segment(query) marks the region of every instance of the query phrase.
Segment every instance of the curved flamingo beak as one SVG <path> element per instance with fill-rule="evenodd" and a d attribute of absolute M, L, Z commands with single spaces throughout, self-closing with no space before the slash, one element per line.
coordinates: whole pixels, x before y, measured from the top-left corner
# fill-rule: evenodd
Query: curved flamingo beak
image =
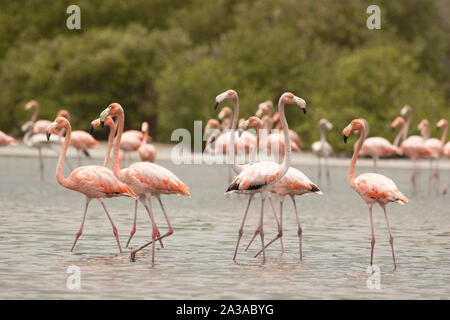
<path fill-rule="evenodd" d="M 104 124 L 111 110 L 110 106 L 109 108 L 108 106 L 100 115 L 100 124 L 103 129 L 104 125 Z"/>
<path fill-rule="evenodd" d="M 296 104 L 302 108 L 304 114 L 306 114 L 306 101 L 299 97 L 295 96 L 293 98 Z"/>
<path fill-rule="evenodd" d="M 344 142 L 345 144 L 347 142 L 348 138 L 349 137 L 344 134 L 343 136 Z"/>
<path fill-rule="evenodd" d="M 228 97 L 228 91 L 222 93 L 217 96 L 216 96 L 215 100 L 214 109 L 216 110 L 218 105 Z"/>
<path fill-rule="evenodd" d="M 55 122 L 53 122 L 47 127 L 46 132 L 46 137 L 48 142 L 50 139 L 50 137 L 53 129 L 54 130 L 57 126 L 58 124 Z"/>

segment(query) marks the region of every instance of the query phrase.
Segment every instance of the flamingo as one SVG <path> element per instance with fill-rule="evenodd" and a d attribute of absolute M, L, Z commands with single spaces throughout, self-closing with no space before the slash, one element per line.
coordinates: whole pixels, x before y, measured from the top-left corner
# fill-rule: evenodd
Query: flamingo
<path fill-rule="evenodd" d="M 317 186 L 317 185 L 310 181 L 309 178 L 300 171 L 290 166 L 284 177 L 270 187 L 270 192 L 275 194 L 278 198 L 280 203 L 280 218 L 279 231 L 278 235 L 265 246 L 266 248 L 278 239 L 282 237 L 282 217 L 284 198 L 288 195 L 291 197 L 295 210 L 298 227 L 298 231 L 300 256 L 300 260 L 302 260 L 302 228 L 300 222 L 295 199 L 295 195 L 301 195 L 309 193 L 316 193 L 321 195 L 323 194 Z M 264 124 L 256 117 L 251 117 L 240 126 L 240 130 L 246 130 L 249 128 L 255 128 L 258 130 Z M 254 236 L 251 240 L 247 247 L 248 248 L 256 236 L 256 232 Z M 263 250 L 260 250 L 255 257 L 259 255 Z M 284 250 L 282 245 L 282 255 Z"/>
<path fill-rule="evenodd" d="M 296 132 L 290 129 L 289 130 L 289 136 L 292 142 L 294 142 L 298 149 L 302 149 L 303 147 L 303 143 L 300 138 Z M 273 124 L 275 125 L 275 129 L 280 130 L 281 128 L 280 116 L 279 112 L 276 112 L 272 118 Z M 280 150 L 282 149 L 284 148 L 280 148 Z"/>
<path fill-rule="evenodd" d="M 266 100 L 258 105 L 258 108 L 256 114 L 255 112 L 255 116 L 262 119 L 263 116 L 266 115 L 270 117 L 274 116 L 273 115 L 273 110 L 274 110 L 272 101 L 268 100 Z"/>
<path fill-rule="evenodd" d="M 190 196 L 188 188 L 181 180 L 170 171 L 163 167 L 150 162 L 135 162 L 128 167 L 120 170 L 119 165 L 119 147 L 123 133 L 124 123 L 124 111 L 121 105 L 117 103 L 111 103 L 100 115 L 101 126 L 108 116 L 117 117 L 117 135 L 114 146 L 113 157 L 113 171 L 116 177 L 121 181 L 127 184 L 144 206 L 152 222 L 152 241 L 131 252 L 131 261 L 134 261 L 136 253 L 152 243 L 152 266 L 154 266 L 155 256 L 155 242 L 173 234 L 173 228 L 169 220 L 161 200 L 160 195 L 164 194 L 168 195 L 175 194 Z M 154 196 L 159 202 L 169 228 L 167 233 L 161 236 L 155 222 L 151 207 L 151 196 Z M 135 205 L 134 224 L 133 229 L 128 242 L 130 241 L 133 234 L 134 234 L 137 211 L 137 204 Z"/>
<path fill-rule="evenodd" d="M 373 256 L 375 240 L 372 213 L 372 208 L 374 203 L 378 203 L 382 208 L 384 212 L 387 226 L 389 233 L 389 237 L 394 265 L 394 271 L 396 268 L 396 263 L 394 251 L 394 239 L 390 227 L 386 210 L 386 203 L 395 202 L 402 205 L 407 204 L 408 200 L 398 189 L 392 180 L 383 175 L 375 173 L 366 173 L 359 175 L 355 180 L 355 169 L 357 160 L 365 139 L 368 125 L 366 120 L 362 119 L 354 119 L 342 130 L 345 144 L 351 132 L 360 131 L 360 139 L 358 139 L 356 149 L 354 152 L 351 162 L 348 174 L 349 185 L 358 193 L 368 206 L 369 210 L 372 237 L 371 244 L 371 254 L 370 265 L 373 265 Z"/>
<path fill-rule="evenodd" d="M 428 189 L 429 193 L 431 192 L 431 188 L 432 180 L 436 178 L 436 185 L 438 191 L 439 189 L 439 156 L 441 153 L 446 139 L 448 127 L 448 123 L 446 119 L 441 119 L 436 123 L 437 129 L 444 128 L 441 139 L 433 138 L 429 139 L 430 133 L 430 122 L 426 119 L 424 119 L 419 123 L 418 128 L 421 133 L 421 135 L 425 140 L 425 147 L 434 151 L 437 157 L 430 157 L 430 171 Z M 432 164 L 435 159 L 436 165 L 433 174 Z"/>
<path fill-rule="evenodd" d="M 246 167 L 242 171 L 232 182 L 225 193 L 241 193 L 251 195 L 261 193 L 261 213 L 258 227 L 256 233 L 260 235 L 262 247 L 263 259 L 263 265 L 265 262 L 265 251 L 263 225 L 264 202 L 269 195 L 269 187 L 283 177 L 290 167 L 291 142 L 289 138 L 288 127 L 284 112 L 284 108 L 285 104 L 296 104 L 302 108 L 306 113 L 306 102 L 302 99 L 288 92 L 282 94 L 279 100 L 278 106 L 281 117 L 281 122 L 284 133 L 285 140 L 284 144 L 285 154 L 282 164 L 270 161 L 262 161 L 254 163 Z M 216 106 L 222 101 L 226 99 L 232 99 L 237 101 L 234 91 L 230 90 L 216 97 Z M 240 227 L 236 248 L 238 248 L 243 231 L 243 227 L 248 213 L 248 205 Z M 234 152 L 230 152 L 231 159 L 234 163 Z M 234 140 L 234 135 L 230 138 Z M 232 147 L 235 145 L 231 143 Z"/>
<path fill-rule="evenodd" d="M 142 124 L 142 132 L 144 133 L 143 142 L 141 146 L 138 150 L 139 155 L 142 162 L 143 161 L 154 162 L 156 157 L 156 149 L 153 145 L 149 144 L 147 144 L 147 139 L 148 135 L 149 127 L 148 123 L 144 121 Z"/>
<path fill-rule="evenodd" d="M 218 115 L 218 118 L 221 122 L 221 127 L 222 131 L 225 131 L 231 127 L 231 122 L 230 118 L 232 118 L 233 114 L 233 112 L 229 106 L 224 106 L 221 110 Z"/>
<path fill-rule="evenodd" d="M 0 131 L 0 146 L 5 146 L 10 145 L 14 146 L 18 145 L 18 143 L 16 139 L 8 135 L 2 131 Z"/>
<path fill-rule="evenodd" d="M 205 145 L 205 152 L 209 153 L 210 154 L 214 153 L 214 142 L 217 137 L 222 133 L 220 129 L 220 124 L 218 120 L 216 119 L 209 119 L 205 127 L 204 133 L 206 142 Z"/>
<path fill-rule="evenodd" d="M 47 120 L 37 120 L 38 114 L 39 116 L 40 107 L 39 103 L 35 100 L 30 100 L 25 106 L 25 110 L 29 110 L 34 108 L 34 112 L 31 119 L 29 120 L 31 121 L 33 125 L 32 132 L 34 134 L 40 133 L 45 134 L 47 127 L 50 125 L 51 121 Z"/>
<path fill-rule="evenodd" d="M 329 143 L 326 140 L 324 129 L 331 130 L 333 127 L 331 123 L 325 118 L 321 118 L 318 123 L 318 126 L 320 134 L 320 141 L 317 141 L 312 144 L 312 150 L 316 155 L 318 159 L 318 176 L 319 182 L 321 179 L 321 170 L 322 172 L 321 158 L 323 158 L 325 163 L 327 181 L 330 186 L 330 179 L 328 163 L 328 158 L 333 154 L 333 149 Z"/>
<path fill-rule="evenodd" d="M 50 140 L 52 134 L 59 134 L 61 128 L 66 131 L 66 137 L 63 143 L 56 169 L 56 178 L 58 183 L 65 188 L 83 193 L 86 197 L 86 201 L 85 208 L 80 228 L 76 235 L 71 251 L 73 250 L 82 232 L 84 225 L 89 202 L 93 199 L 97 199 L 101 204 L 112 226 L 113 232 L 120 252 L 122 252 L 118 235 L 117 229 L 102 199 L 123 196 L 127 196 L 135 198 L 135 194 L 128 186 L 117 179 L 111 170 L 103 166 L 85 166 L 79 167 L 72 171 L 69 177 L 65 178 L 63 174 L 63 169 L 64 163 L 71 138 L 71 128 L 70 123 L 65 117 L 57 117 L 49 126 L 46 131 L 47 139 Z"/>
<path fill-rule="evenodd" d="M 413 110 L 409 105 L 405 105 L 401 110 L 401 116 L 407 116 L 407 118 L 403 132 L 403 140 L 400 146 L 401 152 L 408 157 L 413 160 L 413 171 L 411 179 L 413 186 L 413 194 L 417 194 L 418 190 L 417 191 L 416 177 L 420 174 L 420 170 L 417 166 L 417 158 L 424 157 L 437 156 L 437 154 L 425 146 L 425 141 L 422 137 L 415 135 L 407 137 L 409 125 L 411 124 Z"/>
<path fill-rule="evenodd" d="M 446 143 L 443 148 L 442 151 L 443 156 L 448 157 L 450 158 L 450 141 Z M 449 187 L 449 185 L 448 183 L 443 192 L 444 196 L 446 194 Z"/>
<path fill-rule="evenodd" d="M 367 128 L 366 135 L 364 138 L 364 143 L 361 148 L 360 155 L 364 155 L 372 157 L 373 161 L 373 169 L 375 173 L 377 170 L 377 160 L 381 157 L 386 157 L 391 155 L 395 153 L 402 154 L 399 148 L 392 144 L 386 139 L 381 137 L 371 137 L 367 138 L 369 131 L 369 127 L 368 122 L 366 128 Z M 360 140 L 362 137 L 360 135 Z"/>

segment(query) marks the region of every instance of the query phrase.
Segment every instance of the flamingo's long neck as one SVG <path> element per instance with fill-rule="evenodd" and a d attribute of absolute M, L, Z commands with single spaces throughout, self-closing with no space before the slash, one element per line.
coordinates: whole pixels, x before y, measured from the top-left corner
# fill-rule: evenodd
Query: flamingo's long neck
<path fill-rule="evenodd" d="M 404 134 L 404 132 L 406 128 L 406 124 L 404 123 L 403 123 L 401 128 L 397 134 L 394 140 L 393 145 L 396 147 L 398 147 L 400 140 Z"/>
<path fill-rule="evenodd" d="M 326 140 L 324 129 L 324 125 L 320 124 L 322 125 L 319 125 L 320 139 L 321 144 L 323 144 Z"/>
<path fill-rule="evenodd" d="M 69 188 L 70 183 L 69 180 L 64 177 L 63 173 L 64 163 L 66 156 L 67 150 L 69 146 L 71 138 L 71 128 L 70 123 L 67 122 L 68 124 L 66 128 L 66 134 L 59 157 L 56 169 L 56 178 L 58 183 L 64 187 Z"/>
<path fill-rule="evenodd" d="M 405 126 L 405 129 L 403 133 L 403 140 L 406 140 L 408 136 L 409 127 L 412 120 L 412 110 L 413 109 L 409 110 L 408 115 Z"/>
<path fill-rule="evenodd" d="M 236 98 L 232 100 L 234 100 L 235 108 L 234 107 L 233 117 L 230 136 L 230 147 L 229 149 L 231 153 L 229 154 L 229 158 L 233 169 L 236 173 L 240 173 L 243 169 L 242 166 L 236 164 L 235 161 L 235 130 L 237 125 L 239 113 L 239 99 L 236 93 Z"/>
<path fill-rule="evenodd" d="M 117 115 L 117 135 L 115 139 L 115 143 L 113 153 L 113 169 L 114 175 L 120 179 L 120 169 L 119 156 L 119 152 L 120 144 L 124 127 L 124 112 L 121 106 Z"/>
<path fill-rule="evenodd" d="M 364 123 L 362 123 L 360 129 L 360 137 L 356 143 L 357 144 L 352 157 L 350 168 L 348 174 L 348 178 L 351 186 L 354 187 L 355 171 L 356 164 L 358 157 L 359 154 L 365 139 L 366 133 L 366 127 Z"/>
<path fill-rule="evenodd" d="M 109 167 L 110 155 L 112 147 L 114 140 L 115 133 L 116 129 L 114 122 L 111 122 L 113 123 L 109 126 L 110 130 L 108 140 L 107 148 L 105 157 L 104 161 L 104 165 L 105 167 Z"/>
<path fill-rule="evenodd" d="M 283 161 L 281 165 L 281 170 L 279 174 L 275 180 L 275 182 L 279 180 L 285 175 L 288 170 L 290 166 L 291 160 L 291 140 L 289 134 L 289 130 L 287 121 L 285 115 L 285 110 L 284 112 L 285 105 L 283 100 L 283 96 L 279 99 L 278 107 L 280 115 L 280 120 L 284 135 L 284 156 Z"/>
<path fill-rule="evenodd" d="M 31 120 L 33 124 L 36 122 L 40 109 L 40 108 L 39 104 L 35 104 L 35 110 L 32 116 Z"/>
<path fill-rule="evenodd" d="M 147 144 L 148 134 L 148 130 L 149 132 L 148 126 L 145 131 L 142 145 L 144 146 Z"/>
<path fill-rule="evenodd" d="M 441 139 L 442 146 L 444 146 L 446 141 L 446 137 L 448 132 L 448 123 L 445 123 L 444 126 L 444 130 L 442 134 Z"/>

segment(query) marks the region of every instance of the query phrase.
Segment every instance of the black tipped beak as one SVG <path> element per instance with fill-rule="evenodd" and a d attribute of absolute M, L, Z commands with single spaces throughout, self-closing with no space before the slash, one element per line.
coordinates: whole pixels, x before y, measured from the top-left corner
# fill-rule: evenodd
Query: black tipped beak
<path fill-rule="evenodd" d="M 103 129 L 104 126 L 104 121 L 100 121 L 100 124 Z"/>
<path fill-rule="evenodd" d="M 47 132 L 46 133 L 47 141 L 51 140 L 50 139 L 51 133 Z"/>
<path fill-rule="evenodd" d="M 94 127 L 91 123 L 88 130 L 88 131 L 90 135 L 92 135 L 94 130 Z"/>
<path fill-rule="evenodd" d="M 307 110 L 306 112 L 306 108 L 302 108 L 304 114 L 306 114 Z"/>
<path fill-rule="evenodd" d="M 219 102 L 215 101 L 214 108 L 214 110 L 218 110 L 217 109 Z"/>
<path fill-rule="evenodd" d="M 348 136 L 344 135 L 343 134 L 344 143 L 346 143 L 348 138 Z"/>
<path fill-rule="evenodd" d="M 242 129 L 238 129 L 238 134 L 239 138 L 240 138 L 243 132 L 243 130 Z"/>

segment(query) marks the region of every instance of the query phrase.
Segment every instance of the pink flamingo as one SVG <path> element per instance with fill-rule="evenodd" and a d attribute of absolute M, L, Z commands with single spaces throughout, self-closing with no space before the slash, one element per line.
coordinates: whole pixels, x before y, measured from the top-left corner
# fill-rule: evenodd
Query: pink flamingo
<path fill-rule="evenodd" d="M 417 189 L 416 178 L 420 172 L 417 166 L 417 159 L 423 157 L 437 156 L 436 153 L 425 146 L 425 141 L 422 137 L 415 135 L 407 137 L 408 129 L 412 119 L 412 109 L 408 104 L 401 109 L 401 115 L 404 116 L 408 115 L 403 132 L 403 140 L 400 146 L 401 152 L 408 157 L 413 160 L 413 171 L 411 179 L 413 186 L 413 194 L 417 194 L 418 190 Z"/>
<path fill-rule="evenodd" d="M 373 137 L 367 138 L 369 131 L 369 127 L 367 123 L 366 137 L 364 137 L 364 143 L 361 148 L 360 155 L 364 155 L 372 157 L 373 161 L 374 168 L 374 172 L 378 171 L 377 170 L 377 160 L 381 157 L 386 157 L 396 153 L 397 154 L 401 154 L 399 148 L 392 144 L 386 139 L 381 137 Z M 360 140 L 362 137 L 360 135 Z"/>
<path fill-rule="evenodd" d="M 214 142 L 217 137 L 222 133 L 219 121 L 216 119 L 209 119 L 206 124 L 204 131 L 204 139 L 206 140 L 205 147 L 204 151 L 210 154 L 214 154 Z"/>
<path fill-rule="evenodd" d="M 134 261 L 136 253 L 152 243 L 152 265 L 154 265 L 155 247 L 155 242 L 173 234 L 173 228 L 166 213 L 160 197 L 161 193 L 166 195 L 176 194 L 190 196 L 188 188 L 180 179 L 167 169 L 153 163 L 145 162 L 137 162 L 132 164 L 127 168 L 120 170 L 119 165 L 119 147 L 123 133 L 124 123 L 124 111 L 121 105 L 117 103 L 112 103 L 100 114 L 100 119 L 102 126 L 108 116 L 117 117 L 117 135 L 114 146 L 113 157 L 113 171 L 116 177 L 130 187 L 144 206 L 150 217 L 152 224 L 152 241 L 131 252 L 131 260 Z M 169 228 L 167 233 L 161 236 L 155 222 L 151 207 L 151 195 L 157 198 L 161 207 Z M 129 242 L 135 230 L 137 210 L 137 203 L 135 207 L 134 224 L 132 232 L 130 236 Z"/>
<path fill-rule="evenodd" d="M 393 181 L 385 176 L 375 173 L 366 173 L 359 175 L 355 180 L 355 170 L 357 159 L 365 140 L 367 129 L 367 121 L 363 119 L 354 119 L 344 128 L 343 132 L 344 142 L 346 142 L 351 132 L 360 131 L 361 138 L 357 140 L 357 145 L 352 158 L 350 168 L 348 174 L 349 184 L 361 197 L 365 201 L 369 208 L 370 221 L 372 237 L 371 244 L 371 255 L 370 264 L 373 265 L 373 256 L 375 240 L 372 213 L 372 208 L 374 203 L 378 203 L 383 209 L 389 234 L 389 239 L 391 246 L 394 265 L 394 271 L 396 268 L 396 263 L 394 251 L 393 237 L 391 231 L 386 210 L 386 204 L 390 202 L 395 202 L 403 205 L 408 203 L 407 199 L 398 189 Z"/>
<path fill-rule="evenodd" d="M 51 121 L 47 120 L 37 120 L 38 114 L 39 116 L 40 107 L 39 103 L 35 100 L 30 100 L 25 106 L 25 110 L 29 110 L 33 108 L 34 108 L 34 112 L 31 119 L 30 120 L 33 124 L 32 133 L 35 134 L 40 133 L 45 134 L 47 127 L 50 125 Z"/>
<path fill-rule="evenodd" d="M 274 109 L 272 101 L 268 100 L 266 100 L 258 105 L 258 108 L 256 114 L 255 112 L 255 116 L 261 119 L 265 115 L 266 115 L 272 118 Z"/>
<path fill-rule="evenodd" d="M 300 256 L 300 260 L 302 260 L 302 229 L 296 204 L 295 197 L 297 195 L 301 195 L 311 193 L 323 194 L 315 184 L 309 180 L 309 178 L 300 171 L 292 167 L 290 167 L 284 176 L 274 184 L 270 186 L 270 192 L 275 194 L 278 198 L 280 203 L 280 219 L 278 235 L 265 246 L 265 249 L 278 239 L 281 239 L 283 234 L 282 229 L 282 216 L 284 199 L 287 195 L 291 197 L 295 210 L 298 227 L 298 231 Z M 251 117 L 239 127 L 242 130 L 246 130 L 249 128 L 255 128 L 258 130 L 262 127 L 263 123 L 256 117 Z M 248 245 L 246 251 L 256 236 L 256 232 Z M 262 248 L 256 255 L 255 257 L 259 255 L 262 251 Z M 282 244 L 282 255 L 284 251 L 284 248 Z"/>
<path fill-rule="evenodd" d="M 325 118 L 321 118 L 318 123 L 318 126 L 320 134 L 320 141 L 317 141 L 312 144 L 312 151 L 316 154 L 318 161 L 318 178 L 321 182 L 321 176 L 322 168 L 321 159 L 323 158 L 325 163 L 326 175 L 328 183 L 328 186 L 330 186 L 330 179 L 328 163 L 328 158 L 333 154 L 333 149 L 329 143 L 326 140 L 324 129 L 331 130 L 333 127 L 331 123 Z"/>
<path fill-rule="evenodd" d="M 443 148 L 442 151 L 443 156 L 448 157 L 450 158 L 450 141 L 446 143 Z M 447 184 L 447 185 L 444 189 L 443 193 L 444 195 L 446 194 L 449 187 L 449 184 Z"/>
<path fill-rule="evenodd" d="M 144 121 L 142 124 L 142 132 L 144 133 L 143 142 L 141 146 L 138 150 L 139 155 L 142 162 L 143 161 L 154 162 L 156 157 L 156 149 L 153 145 L 149 144 L 147 144 L 147 139 L 148 135 L 149 127 L 148 123 Z"/>
<path fill-rule="evenodd" d="M 296 147 L 297 146 L 300 149 L 304 148 L 303 147 L 303 143 L 300 138 L 298 134 L 294 131 L 290 129 L 288 132 L 289 132 L 289 136 L 292 142 L 294 142 Z M 280 130 L 281 128 L 280 116 L 279 112 L 276 112 L 272 118 L 273 124 L 275 125 L 275 129 Z"/>
<path fill-rule="evenodd" d="M 254 163 L 244 168 L 240 174 L 233 180 L 225 193 L 240 193 L 252 195 L 252 194 L 261 193 L 261 212 L 259 224 L 256 233 L 260 235 L 263 255 L 263 264 L 265 261 L 265 251 L 263 225 L 264 202 L 269 195 L 270 191 L 269 187 L 283 177 L 290 167 L 291 142 L 289 138 L 288 126 L 284 112 L 284 104 L 298 104 L 306 113 L 306 104 L 304 100 L 286 91 L 280 98 L 278 104 L 281 117 L 281 121 L 285 139 L 284 148 L 285 146 L 285 155 L 282 164 L 269 161 L 263 161 Z M 216 99 L 216 105 L 225 99 L 233 98 L 231 89 L 223 94 L 219 95 Z M 241 224 L 236 248 L 238 248 L 240 240 L 242 236 L 242 232 L 248 212 L 248 205 Z M 231 152 L 232 161 L 234 161 L 234 152 Z"/>
<path fill-rule="evenodd" d="M 436 125 L 438 129 L 444 128 L 441 139 L 433 138 L 429 139 L 430 133 L 430 122 L 426 119 L 424 119 L 419 123 L 418 128 L 421 134 L 425 141 L 425 147 L 433 151 L 436 156 L 430 158 L 430 173 L 429 177 L 428 190 L 430 194 L 431 188 L 432 180 L 436 178 L 436 191 L 439 192 L 439 155 L 441 154 L 446 138 L 448 127 L 448 123 L 446 119 L 440 119 Z M 436 165 L 433 174 L 433 161 L 436 161 Z"/>
<path fill-rule="evenodd" d="M 1 131 L 0 132 L 0 146 L 5 146 L 10 145 L 14 146 L 18 145 L 18 143 L 16 139 L 8 135 Z"/>
<path fill-rule="evenodd" d="M 68 178 L 64 178 L 63 171 L 64 162 L 71 138 L 71 127 L 69 121 L 63 117 L 57 117 L 53 123 L 51 123 L 47 129 L 47 138 L 50 139 L 51 134 L 59 134 L 61 128 L 66 131 L 66 135 L 59 158 L 56 170 L 56 178 L 58 183 L 65 188 L 80 192 L 86 196 L 86 203 L 81 225 L 71 249 L 72 252 L 79 237 L 81 236 L 89 203 L 92 199 L 96 199 L 101 203 L 112 226 L 114 235 L 120 252 L 122 252 L 119 240 L 117 229 L 105 206 L 103 199 L 106 198 L 125 196 L 135 197 L 133 191 L 125 184 L 121 182 L 116 178 L 111 170 L 103 166 L 87 166 L 79 167 L 73 171 Z"/>

